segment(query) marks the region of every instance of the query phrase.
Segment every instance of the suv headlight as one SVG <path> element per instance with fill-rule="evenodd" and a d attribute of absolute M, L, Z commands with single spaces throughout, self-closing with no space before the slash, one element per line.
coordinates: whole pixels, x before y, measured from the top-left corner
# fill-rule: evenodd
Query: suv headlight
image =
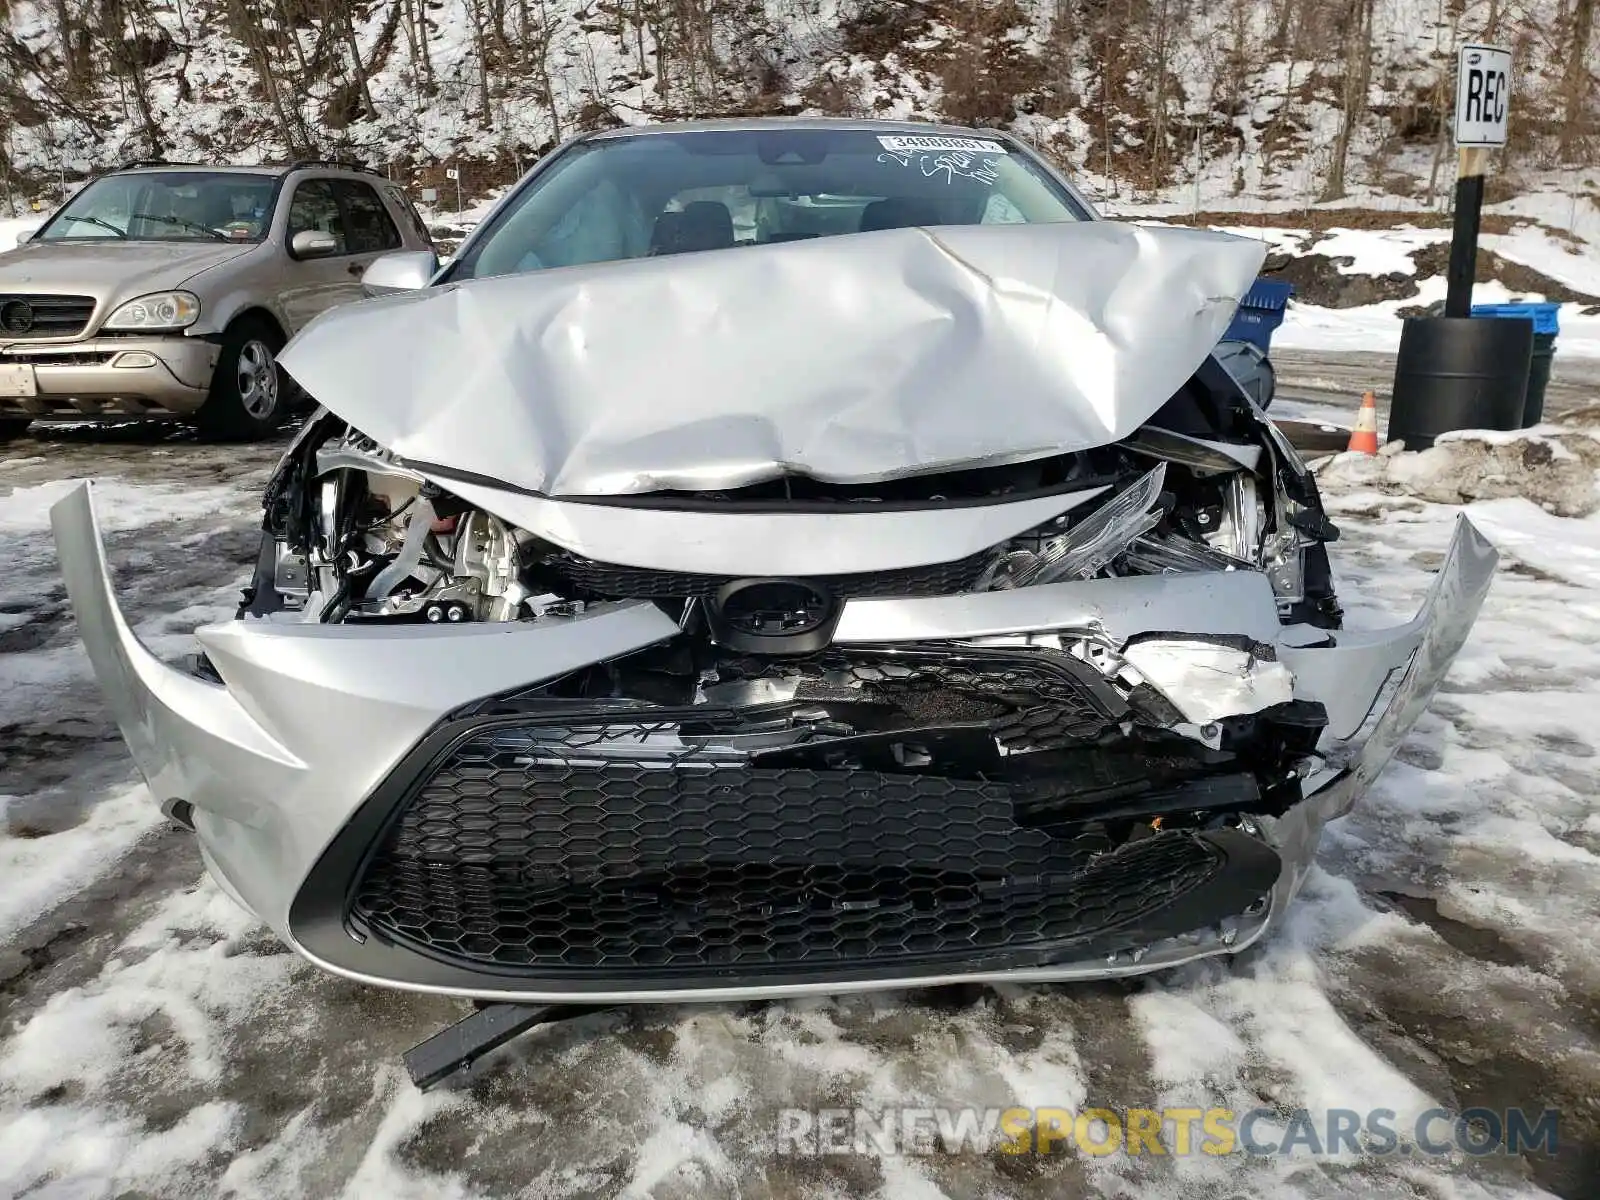
<path fill-rule="evenodd" d="M 186 291 L 170 291 L 141 296 L 119 306 L 105 321 L 101 328 L 111 330 L 139 330 L 162 331 L 182 329 L 192 325 L 200 316 L 201 306 L 198 297 Z"/>

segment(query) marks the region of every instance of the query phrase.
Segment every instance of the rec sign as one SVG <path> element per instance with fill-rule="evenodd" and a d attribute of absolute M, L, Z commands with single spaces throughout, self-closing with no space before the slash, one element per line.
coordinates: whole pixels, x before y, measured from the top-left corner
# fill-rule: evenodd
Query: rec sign
<path fill-rule="evenodd" d="M 1511 53 L 1507 49 L 1469 43 L 1460 47 L 1455 114 L 1455 142 L 1461 146 L 1500 146 L 1505 144 L 1509 107 L 1511 70 Z"/>

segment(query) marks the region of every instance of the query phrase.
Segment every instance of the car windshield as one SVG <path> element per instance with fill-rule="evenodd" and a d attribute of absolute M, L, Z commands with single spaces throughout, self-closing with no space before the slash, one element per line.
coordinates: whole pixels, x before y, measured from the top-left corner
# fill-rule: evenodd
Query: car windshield
<path fill-rule="evenodd" d="M 680 252 L 772 243 L 906 226 L 1068 222 L 1091 216 L 1034 158 L 1015 144 L 985 137 L 863 129 L 781 129 L 641 133 L 604 137 L 572 146 L 516 196 L 456 263 L 447 278 L 466 279 Z"/>
<path fill-rule="evenodd" d="M 41 229 L 35 240 L 101 239 L 258 242 L 266 235 L 277 179 L 271 175 L 236 172 L 142 171 L 108 175 L 88 185 Z"/>

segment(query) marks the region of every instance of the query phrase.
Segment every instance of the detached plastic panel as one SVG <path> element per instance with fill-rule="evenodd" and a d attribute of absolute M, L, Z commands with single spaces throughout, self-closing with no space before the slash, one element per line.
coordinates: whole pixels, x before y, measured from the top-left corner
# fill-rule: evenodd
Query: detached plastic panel
<path fill-rule="evenodd" d="M 1288 301 L 1294 292 L 1293 284 L 1287 282 L 1258 278 L 1240 302 L 1233 321 L 1224 335 L 1224 341 L 1249 341 L 1265 353 L 1269 351 L 1272 334 L 1281 325 Z"/>

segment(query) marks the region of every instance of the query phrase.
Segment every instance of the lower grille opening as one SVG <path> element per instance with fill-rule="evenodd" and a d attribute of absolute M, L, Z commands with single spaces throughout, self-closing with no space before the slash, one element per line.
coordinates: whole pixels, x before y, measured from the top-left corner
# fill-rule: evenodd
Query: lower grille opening
<path fill-rule="evenodd" d="M 705 980 L 726 969 L 750 978 L 997 964 L 1040 965 L 1090 945 L 1126 946 L 1234 916 L 1265 895 L 1277 878 L 1277 856 L 1244 834 L 1175 828 L 1117 844 L 1095 823 L 1024 824 L 1009 784 L 852 770 L 767 769 L 676 760 L 592 762 L 592 748 L 553 759 L 549 730 L 510 727 L 469 737 L 448 755 L 386 833 L 354 887 L 348 920 L 357 933 L 457 965 L 498 973 Z"/>
<path fill-rule="evenodd" d="M 1208 747 L 1149 724 L 1090 668 L 1061 652 L 921 642 L 888 650 L 854 647 L 783 662 L 722 652 L 713 661 L 647 653 L 466 709 L 418 750 L 339 838 L 296 902 L 299 924 L 322 955 L 359 959 L 363 970 L 436 980 L 509 979 L 552 991 L 777 986 L 1043 966 L 1135 949 L 1256 912 L 1277 881 L 1281 863 L 1248 822 L 1299 800 L 1294 768 L 1313 747 L 1323 719 L 1300 701 L 1222 723 L 1220 746 Z"/>
<path fill-rule="evenodd" d="M 963 960 L 1003 950 L 1045 952 L 1116 930 L 1172 903 L 1213 877 L 1224 864 L 1223 852 L 1190 832 L 1156 837 L 1095 858 L 1090 847 L 1020 829 L 1009 818 L 1009 802 L 982 785 L 963 791 L 913 781 L 888 789 L 881 778 L 826 772 L 718 772 L 735 778 L 705 782 L 728 797 L 722 807 L 668 785 L 669 773 L 595 772 L 574 792 L 558 766 L 526 768 L 523 786 L 466 798 L 460 775 L 435 781 L 407 812 L 361 882 L 352 914 L 364 929 L 433 954 L 501 967 L 697 972 L 726 967 L 869 967 L 899 960 Z M 732 811 L 745 791 L 772 801 L 738 822 Z M 865 802 L 862 819 L 850 821 L 838 802 Z M 600 774 L 616 795 L 597 803 Z"/>

